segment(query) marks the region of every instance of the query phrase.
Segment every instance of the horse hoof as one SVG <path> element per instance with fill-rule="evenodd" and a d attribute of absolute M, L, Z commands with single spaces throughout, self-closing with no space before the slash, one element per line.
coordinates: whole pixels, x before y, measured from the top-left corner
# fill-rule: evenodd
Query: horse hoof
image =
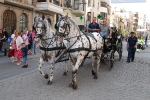
<path fill-rule="evenodd" d="M 73 87 L 73 84 L 71 83 L 70 82 L 69 87 Z"/>
<path fill-rule="evenodd" d="M 94 75 L 94 79 L 98 79 L 98 76 L 96 75 Z"/>
<path fill-rule="evenodd" d="M 47 74 L 45 74 L 44 78 L 47 79 L 49 78 L 49 75 Z"/>
<path fill-rule="evenodd" d="M 65 72 L 64 71 L 63 76 L 67 76 L 67 72 Z"/>
<path fill-rule="evenodd" d="M 96 74 L 94 70 L 92 70 L 92 75 L 95 75 Z"/>
<path fill-rule="evenodd" d="M 78 89 L 78 87 L 77 83 L 74 83 L 72 86 L 72 87 L 74 90 Z"/>
<path fill-rule="evenodd" d="M 48 85 L 52 85 L 53 83 L 53 82 L 49 80 L 47 84 Z"/>
<path fill-rule="evenodd" d="M 109 70 L 110 72 L 112 69 L 112 67 L 110 67 Z"/>

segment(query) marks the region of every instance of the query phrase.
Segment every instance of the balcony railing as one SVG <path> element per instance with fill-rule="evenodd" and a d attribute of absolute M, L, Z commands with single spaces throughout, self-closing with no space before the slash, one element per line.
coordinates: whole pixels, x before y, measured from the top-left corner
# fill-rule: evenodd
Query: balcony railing
<path fill-rule="evenodd" d="M 14 4 L 12 5 L 17 6 L 29 9 L 33 9 L 34 8 L 33 1 L 31 0 L 5 0 L 3 1 L 7 4 Z"/>
<path fill-rule="evenodd" d="M 62 0 L 37 0 L 37 2 L 49 2 L 54 4 L 58 6 L 61 6 L 62 8 Z"/>

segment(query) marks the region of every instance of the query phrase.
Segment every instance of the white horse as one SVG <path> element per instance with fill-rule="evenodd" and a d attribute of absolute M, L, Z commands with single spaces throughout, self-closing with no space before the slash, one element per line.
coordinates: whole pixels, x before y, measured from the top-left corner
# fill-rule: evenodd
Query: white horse
<path fill-rule="evenodd" d="M 54 31 L 53 31 L 51 27 L 51 23 L 43 16 L 41 19 L 41 17 L 37 17 L 35 18 L 35 22 L 33 26 L 36 31 L 35 41 L 37 42 L 40 48 L 40 50 L 41 56 L 39 61 L 38 68 L 39 72 L 44 76 L 44 78 L 48 79 L 49 77 L 49 80 L 47 84 L 50 85 L 53 83 L 53 70 L 55 62 L 55 59 L 58 54 L 58 49 L 63 50 L 66 48 L 59 45 L 61 44 L 58 40 L 57 42 L 57 38 Z M 46 72 L 45 74 L 44 72 L 41 68 L 44 62 L 45 61 L 50 63 L 50 79 L 49 76 Z M 66 76 L 68 72 L 68 63 L 66 60 L 66 67 L 65 71 L 63 75 Z"/>
<path fill-rule="evenodd" d="M 67 16 L 63 17 L 60 18 L 57 24 L 58 27 L 57 34 L 61 36 L 65 37 L 65 38 L 68 42 L 68 53 L 69 53 L 72 64 L 72 81 L 70 85 L 68 85 L 74 89 L 77 89 L 78 87 L 76 78 L 76 74 L 79 67 L 83 61 L 85 57 L 90 57 L 92 60 L 92 75 L 94 75 L 94 79 L 97 79 L 98 77 L 98 73 L 100 64 L 100 60 L 102 53 L 103 44 L 103 40 L 99 33 L 95 32 L 94 32 L 90 34 L 89 35 L 82 32 L 81 32 L 79 28 L 71 18 L 68 18 L 68 14 Z M 94 59 L 93 55 L 95 51 L 97 54 L 97 66 L 96 71 L 95 73 L 94 63 Z"/>

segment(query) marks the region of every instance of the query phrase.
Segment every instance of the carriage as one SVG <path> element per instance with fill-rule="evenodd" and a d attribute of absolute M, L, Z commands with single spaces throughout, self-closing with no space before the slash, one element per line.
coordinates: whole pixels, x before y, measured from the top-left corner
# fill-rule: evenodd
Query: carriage
<path fill-rule="evenodd" d="M 101 59 L 103 60 L 107 60 L 108 61 L 110 66 L 110 71 L 113 67 L 114 61 L 114 56 L 115 52 L 118 52 L 119 56 L 119 62 L 121 60 L 122 56 L 122 35 L 118 33 L 116 28 L 114 24 L 111 24 L 110 26 L 112 30 L 112 35 L 113 33 L 112 38 L 107 37 L 105 38 L 104 39 L 104 44 L 103 51 Z"/>
<path fill-rule="evenodd" d="M 111 69 L 113 65 L 114 53 L 114 52 L 119 50 L 117 46 L 115 46 L 117 42 L 115 41 L 116 35 L 111 39 L 107 39 L 112 41 L 109 47 L 109 42 L 106 38 L 105 41 L 105 45 L 107 45 L 107 46 L 103 46 L 103 40 L 99 33 L 95 32 L 88 34 L 83 33 L 85 32 L 80 31 L 79 27 L 76 24 L 72 19 L 68 17 L 68 15 L 64 17 L 62 17 L 60 18 L 57 24 L 57 30 L 55 35 L 55 33 L 52 29 L 51 27 L 51 23 L 43 16 L 42 18 L 38 17 L 35 20 L 35 22 L 33 26 L 35 27 L 37 33 L 36 37 L 37 39 L 36 40 L 39 44 L 41 55 L 38 66 L 38 69 L 43 77 L 47 79 L 49 78 L 48 85 L 51 85 L 53 82 L 53 68 L 55 63 L 62 61 L 66 61 L 66 65 L 64 75 L 66 76 L 68 72 L 68 69 L 67 60 L 70 60 L 72 64 L 72 81 L 69 86 L 73 88 L 73 89 L 77 89 L 78 88 L 76 76 L 77 72 L 79 67 L 86 57 L 88 57 L 92 59 L 92 74 L 94 77 L 94 79 L 98 79 L 98 74 L 100 63 L 101 58 L 103 58 L 105 53 L 110 52 L 111 56 L 109 57 L 109 61 L 111 65 Z M 50 78 L 48 75 L 48 74 L 43 71 L 42 68 L 41 68 L 44 62 L 44 61 L 49 62 L 50 62 Z M 94 62 L 94 58 L 93 54 L 96 53 L 97 57 L 97 65 L 95 69 Z M 58 41 L 58 37 L 63 37 L 63 40 L 62 43 L 60 41 Z M 66 54 L 69 58 L 65 59 L 63 59 Z M 62 44 L 63 43 L 64 44 L 62 47 Z"/>

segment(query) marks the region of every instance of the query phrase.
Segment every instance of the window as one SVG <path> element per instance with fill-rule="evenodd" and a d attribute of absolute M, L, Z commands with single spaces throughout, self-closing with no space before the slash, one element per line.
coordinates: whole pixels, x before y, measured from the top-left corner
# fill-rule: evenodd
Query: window
<path fill-rule="evenodd" d="M 79 0 L 74 0 L 74 8 L 75 10 L 79 10 Z"/>
<path fill-rule="evenodd" d="M 88 12 L 87 15 L 87 20 L 90 21 L 91 21 L 91 12 Z"/>
<path fill-rule="evenodd" d="M 97 9 L 99 10 L 99 3 L 98 1 L 98 5 Z"/>
<path fill-rule="evenodd" d="M 88 6 L 91 6 L 91 0 L 88 0 Z"/>
<path fill-rule="evenodd" d="M 13 11 L 9 10 L 5 10 L 7 11 L 4 11 L 3 16 L 3 27 L 5 27 L 8 33 L 11 34 L 12 30 L 15 29 L 16 29 L 16 15 Z"/>
<path fill-rule="evenodd" d="M 95 0 L 93 0 L 93 8 L 95 5 Z"/>
<path fill-rule="evenodd" d="M 25 13 L 22 13 L 20 17 L 20 31 L 25 30 L 23 29 L 27 28 L 28 21 L 27 16 Z"/>
<path fill-rule="evenodd" d="M 107 13 L 101 12 L 102 17 L 103 19 L 107 19 Z"/>

